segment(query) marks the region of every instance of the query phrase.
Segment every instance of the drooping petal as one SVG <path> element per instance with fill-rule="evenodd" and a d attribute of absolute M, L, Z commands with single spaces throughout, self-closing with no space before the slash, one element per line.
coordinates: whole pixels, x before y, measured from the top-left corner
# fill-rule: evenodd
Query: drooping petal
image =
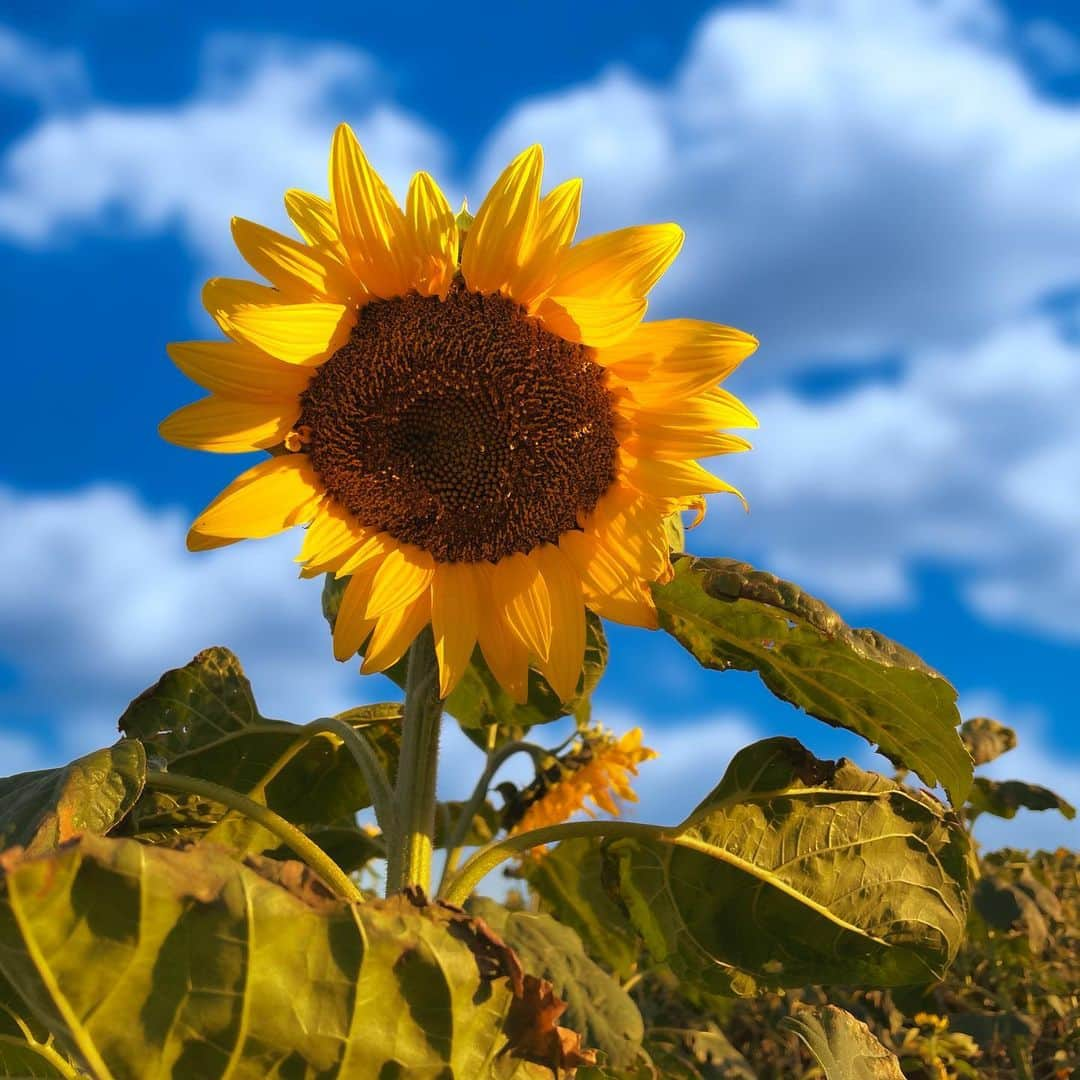
<path fill-rule="evenodd" d="M 454 278 L 457 268 L 459 244 L 459 232 L 455 215 L 442 192 L 431 176 L 424 172 L 417 172 L 411 182 L 406 201 L 406 214 L 412 234 L 412 241 L 416 262 L 413 278 L 415 288 L 422 294 L 444 296 Z"/>
<path fill-rule="evenodd" d="M 299 416 L 300 404 L 297 398 L 281 401 L 239 401 L 211 395 L 177 410 L 159 424 L 159 433 L 165 440 L 184 447 L 222 453 L 240 453 L 269 448 L 281 443 Z"/>
<path fill-rule="evenodd" d="M 632 333 L 612 347 L 598 351 L 596 360 L 627 385 L 636 398 L 643 402 L 671 403 L 672 399 L 692 396 L 715 386 L 729 375 L 758 347 L 755 337 L 730 327 L 691 319 L 674 319 L 642 324 Z"/>
<path fill-rule="evenodd" d="M 695 461 L 669 461 L 644 458 L 635 460 L 627 469 L 627 481 L 644 494 L 660 497 L 679 497 L 702 494 L 727 493 L 736 494 L 745 505 L 745 500 L 737 489 L 714 475 Z"/>
<path fill-rule="evenodd" d="M 240 253 L 256 272 L 264 277 L 291 299 L 341 301 L 346 299 L 359 300 L 365 292 L 356 276 L 326 250 L 303 244 L 266 227 L 235 216 L 232 220 L 233 237 Z"/>
<path fill-rule="evenodd" d="M 328 498 L 306 531 L 300 552 L 295 560 L 307 569 L 318 567 L 320 572 L 325 572 L 341 564 L 347 554 L 369 535 L 349 512 Z"/>
<path fill-rule="evenodd" d="M 516 636 L 512 634 L 502 617 L 494 607 L 487 606 L 479 614 L 478 641 L 486 662 L 498 682 L 517 704 L 524 704 L 528 698 L 528 652 Z"/>
<path fill-rule="evenodd" d="M 658 626 L 656 609 L 646 586 L 591 534 L 570 531 L 559 538 L 559 548 L 571 560 L 581 577 L 586 602 L 597 614 L 621 623 L 654 629 Z"/>
<path fill-rule="evenodd" d="M 310 520 L 323 497 L 322 487 L 306 454 L 290 454 L 273 457 L 256 465 L 239 476 L 196 519 L 191 531 L 206 537 L 216 537 L 224 539 L 251 539 L 269 536 Z"/>
<path fill-rule="evenodd" d="M 379 618 L 370 639 L 361 668 L 362 673 L 368 674 L 383 671 L 398 661 L 410 645 L 431 619 L 431 604 L 430 591 L 426 590 L 410 602 L 382 614 Z"/>
<path fill-rule="evenodd" d="M 508 626 L 530 653 L 541 660 L 548 660 L 552 634 L 552 620 L 551 605 L 546 584 L 537 562 L 531 556 L 519 553 L 501 559 L 495 566 L 492 586 L 496 601 Z"/>
<path fill-rule="evenodd" d="M 539 564 L 549 598 L 553 631 L 548 658 L 541 664 L 544 675 L 561 700 L 566 701 L 575 695 L 583 665 L 586 636 L 584 601 L 580 578 L 573 565 L 557 547 L 545 543 L 532 554 Z"/>
<path fill-rule="evenodd" d="M 365 610 L 365 618 L 378 618 L 385 613 L 410 603 L 430 586 L 434 572 L 434 561 L 428 553 L 410 545 L 395 545 L 382 560 L 375 574 L 370 595 Z"/>
<path fill-rule="evenodd" d="M 461 259 L 461 271 L 469 288 L 480 293 L 493 293 L 505 290 L 512 277 L 518 272 L 527 254 L 538 210 L 544 156 L 540 147 L 534 145 L 519 154 L 503 172 L 484 199 L 466 236 Z"/>
<path fill-rule="evenodd" d="M 223 396 L 252 400 L 270 400 L 297 397 L 306 389 L 312 373 L 311 369 L 284 363 L 246 344 L 230 341 L 188 341 L 171 343 L 167 347 L 168 355 L 183 373 L 206 389 Z"/>
<path fill-rule="evenodd" d="M 342 124 L 335 130 L 330 157 L 330 189 L 337 228 L 352 267 L 370 293 L 385 298 L 404 295 L 412 286 L 410 271 L 411 254 L 406 219 L 389 189 L 368 162 L 354 134 L 348 125 Z"/>
<path fill-rule="evenodd" d="M 581 179 L 571 179 L 557 186 L 541 200 L 530 247 L 521 268 L 512 274 L 508 283 L 508 290 L 514 298 L 531 309 L 535 308 L 554 280 L 562 252 L 572 243 L 579 219 L 582 184 Z"/>
<path fill-rule="evenodd" d="M 286 363 L 310 366 L 318 365 L 344 345 L 355 322 L 355 309 L 345 305 L 322 302 L 311 302 L 261 307 L 250 306 L 238 308 L 228 316 L 218 316 L 219 325 L 234 339 L 245 342 Z"/>
<path fill-rule="evenodd" d="M 371 575 L 357 574 L 350 578 L 343 592 L 334 625 L 333 636 L 333 650 L 335 658 L 339 661 L 344 661 L 356 654 L 370 634 L 375 624 L 375 620 L 364 619 L 363 611 L 371 585 Z"/>
<path fill-rule="evenodd" d="M 440 696 L 446 698 L 456 686 L 469 663 L 477 640 L 480 608 L 479 588 L 481 584 L 473 564 L 464 563 L 444 563 L 437 565 L 431 587 L 431 617 L 435 648 L 440 671 Z"/>

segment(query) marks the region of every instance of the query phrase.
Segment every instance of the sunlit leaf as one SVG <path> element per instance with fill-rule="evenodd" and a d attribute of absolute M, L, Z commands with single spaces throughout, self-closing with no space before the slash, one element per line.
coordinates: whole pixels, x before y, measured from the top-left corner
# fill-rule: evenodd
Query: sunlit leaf
<path fill-rule="evenodd" d="M 793 739 L 777 738 L 756 743 L 737 754 L 719 785 L 667 840 L 617 839 L 609 849 L 619 862 L 620 894 L 656 962 L 668 963 L 679 976 L 711 991 L 750 990 L 754 982 L 777 985 L 827 984 L 887 986 L 926 981 L 942 976 L 963 936 L 970 890 L 971 854 L 969 838 L 958 818 L 927 793 L 915 791 L 848 763 L 819 761 Z"/>
<path fill-rule="evenodd" d="M 150 1076 L 268 1078 L 363 1077 L 550 1078 L 552 1071 L 503 1053 L 516 1000 L 505 978 L 481 974 L 477 953 L 431 908 L 422 912 L 403 898 L 351 907 L 335 899 L 296 863 L 241 864 L 211 848 L 177 851 L 90 835 L 46 857 L 10 864 L 0 886 L 0 970 L 23 1000 L 94 1077 L 137 1080 Z"/>
<path fill-rule="evenodd" d="M 826 1080 L 904 1080 L 898 1059 L 875 1038 L 866 1025 L 844 1010 L 831 1005 L 816 1007 L 803 1007 L 781 1021 L 780 1026 L 794 1033 L 805 1044 L 824 1071 Z"/>
<path fill-rule="evenodd" d="M 115 827 L 133 806 L 143 787 L 146 770 L 146 758 L 142 745 L 137 740 L 122 740 L 111 747 L 96 751 L 60 768 L 21 774 L 0 779 L 0 851 L 16 845 L 33 854 L 47 851 L 83 832 L 106 833 Z"/>
<path fill-rule="evenodd" d="M 960 721 L 954 688 L 909 650 L 871 630 L 849 628 L 835 611 L 794 585 L 731 559 L 678 559 L 673 581 L 653 589 L 662 625 L 704 665 L 711 668 L 756 671 L 774 694 L 833 726 L 844 727 L 871 741 L 895 764 L 913 769 L 928 785 L 941 784 L 958 806 L 971 783 L 972 761 L 956 730 Z"/>
<path fill-rule="evenodd" d="M 509 910 L 491 900 L 474 897 L 469 910 L 480 917 L 514 949 L 526 970 L 551 982 L 555 991 L 568 1005 L 562 1021 L 570 1028 L 581 1033 L 586 1044 L 605 1053 L 605 1064 L 617 1068 L 631 1067 L 641 1056 L 640 1048 L 644 1032 L 642 1020 L 637 1007 L 612 976 L 603 971 L 585 952 L 580 937 L 571 929 L 547 915 Z"/>

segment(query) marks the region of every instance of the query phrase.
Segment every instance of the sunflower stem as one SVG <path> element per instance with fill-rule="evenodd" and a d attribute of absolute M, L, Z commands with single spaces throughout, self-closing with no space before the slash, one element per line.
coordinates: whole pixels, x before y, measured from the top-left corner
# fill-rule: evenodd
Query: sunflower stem
<path fill-rule="evenodd" d="M 163 791 L 201 796 L 224 805 L 243 814 L 272 833 L 285 844 L 346 901 L 363 902 L 363 896 L 351 879 L 324 851 L 299 829 L 267 807 L 241 794 L 221 785 L 195 777 L 151 770 L 146 775 L 146 786 Z"/>
<path fill-rule="evenodd" d="M 462 905 L 485 875 L 513 856 L 538 846 L 578 837 L 613 839 L 628 837 L 658 840 L 666 839 L 674 830 L 668 827 L 635 822 L 605 820 L 568 822 L 519 833 L 493 842 L 478 850 L 440 892 L 441 898 L 452 904 Z"/>
<path fill-rule="evenodd" d="M 388 837 L 387 896 L 410 886 L 418 886 L 426 893 L 430 891 L 435 815 L 439 741 L 442 701 L 439 696 L 439 672 L 432 633 L 429 626 L 415 639 L 408 652 L 404 716 L 401 747 L 394 797 L 397 812 L 394 835 Z"/>

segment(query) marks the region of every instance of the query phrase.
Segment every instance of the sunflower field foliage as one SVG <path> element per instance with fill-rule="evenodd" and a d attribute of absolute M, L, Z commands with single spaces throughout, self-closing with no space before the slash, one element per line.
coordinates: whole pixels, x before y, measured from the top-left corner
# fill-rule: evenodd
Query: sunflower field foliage
<path fill-rule="evenodd" d="M 161 676 L 118 717 L 119 741 L 62 767 L 0 779 L 0 1075 L 12 1077 L 448 1080 L 755 1078 L 1054 1077 L 1080 1076 L 1080 882 L 1075 854 L 978 853 L 970 829 L 978 816 L 1075 810 L 1047 788 L 975 775 L 975 769 L 1014 747 L 1017 735 L 989 718 L 960 719 L 954 687 L 910 650 L 872 630 L 854 628 L 795 584 L 722 555 L 691 554 L 687 534 L 712 494 L 740 494 L 697 460 L 750 449 L 731 429 L 756 426 L 751 411 L 720 385 L 758 346 L 751 334 L 691 318 L 645 321 L 647 294 L 678 254 L 683 234 L 675 224 L 636 226 L 575 242 L 582 182 L 569 179 L 544 193 L 538 146 L 514 159 L 476 210 L 454 212 L 430 175 L 416 174 L 402 208 L 344 125 L 331 145 L 328 199 L 294 189 L 284 196 L 295 238 L 234 218 L 236 246 L 263 282 L 212 279 L 202 297 L 224 338 L 170 345 L 172 361 L 209 394 L 161 423 L 166 440 L 210 453 L 260 454 L 193 522 L 187 544 L 194 553 L 301 527 L 300 577 L 321 579 L 329 656 L 390 677 L 402 699 L 295 722 L 262 716 L 237 656 L 217 645 Z M 888 776 L 817 756 L 793 738 L 765 738 L 716 763 L 716 782 L 681 823 L 655 824 L 619 818 L 641 768 L 662 770 L 643 730 L 608 731 L 589 709 L 608 659 L 605 619 L 667 634 L 707 669 L 755 673 L 776 698 L 875 747 L 895 766 Z M 455 723 L 478 749 L 471 797 L 438 801 L 439 730 Z M 531 762 L 532 780 L 514 785 L 499 773 L 513 757 Z"/>

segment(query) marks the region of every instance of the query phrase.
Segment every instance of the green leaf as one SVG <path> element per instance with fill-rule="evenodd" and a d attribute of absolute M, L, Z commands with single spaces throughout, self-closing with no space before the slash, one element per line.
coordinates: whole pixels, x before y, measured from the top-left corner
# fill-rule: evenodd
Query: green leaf
<path fill-rule="evenodd" d="M 774 738 L 751 745 L 735 756 L 722 781 L 684 823 L 661 840 L 618 838 L 608 849 L 619 861 L 619 888 L 632 920 L 656 961 L 669 963 L 677 975 L 711 992 L 746 992 L 757 982 L 774 985 L 824 984 L 890 986 L 939 979 L 962 941 L 968 906 L 972 860 L 970 841 L 960 821 L 928 793 L 910 789 L 846 762 L 821 762 L 793 739 Z"/>
<path fill-rule="evenodd" d="M 1056 810 L 1069 820 L 1075 819 L 1076 810 L 1068 801 L 1045 787 L 1021 781 L 995 781 L 976 776 L 965 806 L 966 815 L 973 820 L 984 812 L 1005 819 L 1013 819 L 1021 808 L 1036 811 Z"/>
<path fill-rule="evenodd" d="M 832 726 L 847 728 L 874 743 L 896 765 L 914 770 L 929 785 L 941 784 L 959 806 L 971 783 L 972 761 L 956 730 L 959 721 L 954 688 L 910 651 L 872 630 L 849 628 L 836 612 L 794 585 L 732 559 L 677 559 L 674 580 L 653 589 L 661 624 L 707 668 L 756 671 L 771 692 Z"/>
<path fill-rule="evenodd" d="M 961 727 L 961 737 L 976 766 L 988 763 L 1016 747 L 1018 741 L 1014 730 L 989 717 L 976 717 L 964 721 Z"/>
<path fill-rule="evenodd" d="M 780 1021 L 780 1027 L 794 1033 L 805 1044 L 824 1071 L 826 1080 L 904 1080 L 898 1059 L 873 1036 L 866 1024 L 836 1006 L 826 1005 L 815 1007 L 803 1007 Z"/>
<path fill-rule="evenodd" d="M 350 752 L 335 736 L 314 735 L 293 724 L 265 719 L 259 712 L 251 688 L 235 655 L 217 646 L 199 653 L 189 664 L 166 673 L 128 707 L 120 721 L 121 730 L 142 740 L 157 763 L 174 772 L 202 778 L 254 797 L 291 822 L 306 827 L 355 828 L 354 814 L 372 804 L 366 783 Z M 277 839 L 238 815 L 226 815 L 224 807 L 194 796 L 182 797 L 148 791 L 133 812 L 128 833 L 150 843 L 169 843 L 206 838 L 237 851 L 257 852 L 278 846 Z M 337 717 L 366 734 L 385 768 L 393 772 L 400 740 L 401 705 L 393 703 L 357 707 Z"/>
<path fill-rule="evenodd" d="M 719 1030 L 678 1029 L 667 1027 L 650 1027 L 646 1036 L 646 1048 L 665 1080 L 684 1078 L 688 1080 L 757 1080 L 757 1075 L 751 1068 L 745 1057 L 736 1050 L 726 1036 Z"/>
<path fill-rule="evenodd" d="M 471 661 L 460 682 L 445 703 L 445 710 L 456 719 L 467 736 L 483 748 L 487 748 L 487 733 L 494 724 L 497 728 L 496 746 L 521 738 L 531 727 L 553 721 L 567 715 L 573 715 L 583 722 L 588 720 L 589 698 L 607 666 L 608 648 L 600 619 L 588 611 L 585 658 L 577 695 L 569 702 L 561 702 L 544 678 L 537 671 L 529 669 L 528 699 L 524 705 L 517 705 L 498 683 L 484 660 L 480 648 L 475 649 Z M 323 592 L 323 610 L 332 630 L 342 594 L 348 580 L 326 575 Z M 405 685 L 405 657 L 384 673 L 400 687 Z"/>
<path fill-rule="evenodd" d="M 644 1032 L 641 1016 L 635 1004 L 615 980 L 586 955 L 581 939 L 573 930 L 547 915 L 510 910 L 490 900 L 476 896 L 469 904 L 470 911 L 483 919 L 518 955 L 525 970 L 551 982 L 556 993 L 567 1002 L 567 1010 L 561 1019 L 567 1026 L 581 1034 L 586 1044 L 606 1053 L 606 1064 L 617 1069 L 633 1066 L 641 1058 L 641 1044 Z"/>
<path fill-rule="evenodd" d="M 32 854 L 44 852 L 82 832 L 107 833 L 116 826 L 132 807 L 143 788 L 147 766 L 143 746 L 136 740 L 122 740 L 111 747 L 96 751 L 60 768 L 22 774 L 0 779 L 0 851 L 17 844 Z"/>
<path fill-rule="evenodd" d="M 550 1077 L 552 1072 L 500 1053 L 508 1043 L 504 1029 L 515 1000 L 505 979 L 481 974 L 477 955 L 437 908 L 416 909 L 404 898 L 353 906 L 335 900 L 295 863 L 240 864 L 213 848 L 179 851 L 88 835 L 53 854 L 10 864 L 0 887 L 0 970 L 30 1008 L 97 1080 L 138 1080 L 150 1076 L 298 1080 L 319 1077 L 437 1078 Z"/>
<path fill-rule="evenodd" d="M 24 1005 L 6 979 L 0 974 L 0 1077 L 43 1078 L 64 1078 L 72 1080 L 83 1075 L 55 1049 L 52 1037 L 24 1014 Z"/>
<path fill-rule="evenodd" d="M 603 963 L 620 979 L 629 978 L 635 971 L 640 952 L 640 942 L 623 909 L 616 903 L 604 882 L 605 861 L 599 842 L 584 837 L 564 841 L 538 858 L 526 860 L 523 864 L 523 872 L 530 886 L 541 898 L 546 909 L 560 921 L 574 928 L 586 944 L 589 955 Z"/>

